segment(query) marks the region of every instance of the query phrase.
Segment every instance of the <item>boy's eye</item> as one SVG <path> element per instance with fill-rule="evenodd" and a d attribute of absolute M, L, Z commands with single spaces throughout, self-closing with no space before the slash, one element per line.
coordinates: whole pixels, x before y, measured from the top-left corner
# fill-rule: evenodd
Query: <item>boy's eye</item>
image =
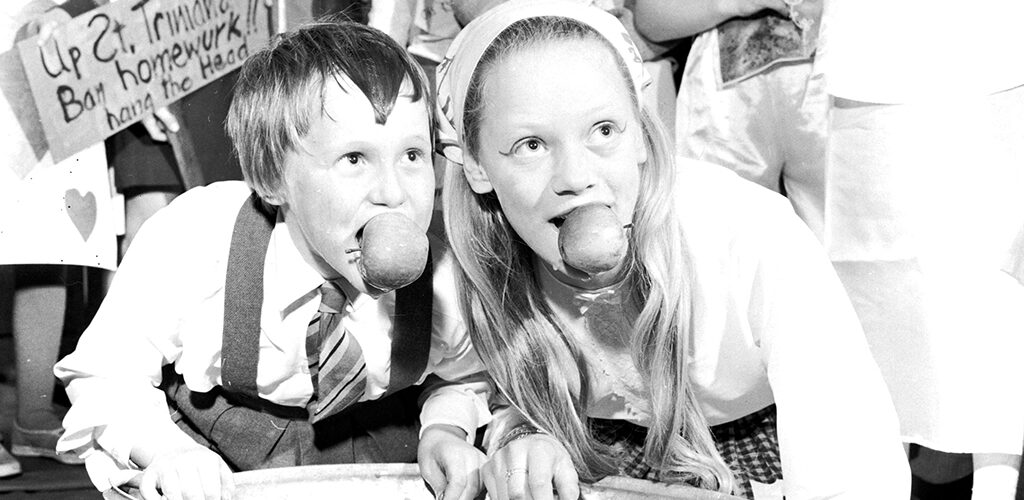
<path fill-rule="evenodd" d="M 516 142 L 512 147 L 508 154 L 523 157 L 531 157 L 536 156 L 545 152 L 546 148 L 545 144 L 539 139 L 534 137 L 529 137 Z"/>
<path fill-rule="evenodd" d="M 406 159 L 410 162 L 416 162 L 422 159 L 424 155 L 422 151 L 416 150 L 410 150 L 405 153 L 406 155 Z"/>
<path fill-rule="evenodd" d="M 351 165 L 358 165 L 362 161 L 363 157 L 363 153 L 349 153 L 342 156 L 342 161 L 343 161 Z"/>

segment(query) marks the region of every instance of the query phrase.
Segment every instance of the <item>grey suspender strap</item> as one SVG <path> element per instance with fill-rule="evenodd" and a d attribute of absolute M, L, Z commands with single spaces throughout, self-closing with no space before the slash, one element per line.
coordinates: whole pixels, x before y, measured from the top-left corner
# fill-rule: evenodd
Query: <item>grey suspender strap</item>
<path fill-rule="evenodd" d="M 254 192 L 243 204 L 237 215 L 231 240 L 225 281 L 224 316 L 221 377 L 223 387 L 232 394 L 255 400 L 259 399 L 256 381 L 259 352 L 260 325 L 264 283 L 264 261 L 277 215 L 265 209 L 261 200 Z"/>
<path fill-rule="evenodd" d="M 396 303 L 391 348 L 391 369 L 387 394 L 391 394 L 416 383 L 425 371 L 429 355 L 432 332 L 433 302 L 433 274 L 432 255 L 428 252 L 426 267 L 420 277 L 411 284 L 398 290 L 396 294 Z"/>
<path fill-rule="evenodd" d="M 266 209 L 254 193 L 241 207 L 236 218 L 230 246 L 225 285 L 224 321 L 222 347 L 222 385 L 230 394 L 256 402 L 260 401 L 256 381 L 259 352 L 260 327 L 264 282 L 264 264 L 271 233 L 276 221 L 276 214 Z M 397 291 L 391 350 L 391 370 L 387 395 L 416 383 L 425 371 L 429 355 L 432 332 L 433 296 L 432 256 L 428 255 L 426 269 L 414 283 Z"/>

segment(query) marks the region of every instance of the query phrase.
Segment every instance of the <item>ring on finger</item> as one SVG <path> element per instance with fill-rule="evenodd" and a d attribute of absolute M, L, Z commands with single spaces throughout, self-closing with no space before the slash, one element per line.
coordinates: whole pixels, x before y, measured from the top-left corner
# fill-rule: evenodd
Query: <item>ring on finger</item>
<path fill-rule="evenodd" d="M 524 472 L 524 473 L 528 470 L 525 468 L 510 468 L 512 469 L 507 469 L 505 473 L 506 480 L 509 480 L 515 473 L 520 472 Z"/>

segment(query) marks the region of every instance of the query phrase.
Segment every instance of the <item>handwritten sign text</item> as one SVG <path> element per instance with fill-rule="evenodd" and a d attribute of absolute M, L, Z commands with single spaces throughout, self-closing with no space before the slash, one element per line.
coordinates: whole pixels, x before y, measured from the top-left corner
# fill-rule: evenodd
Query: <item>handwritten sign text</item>
<path fill-rule="evenodd" d="M 55 162 L 66 158 L 139 120 L 159 107 L 175 101 L 239 66 L 249 55 L 262 47 L 269 37 L 271 26 L 270 10 L 264 6 L 264 0 L 120 0 L 77 17 L 56 31 L 41 45 L 36 37 L 19 43 L 19 51 Z"/>

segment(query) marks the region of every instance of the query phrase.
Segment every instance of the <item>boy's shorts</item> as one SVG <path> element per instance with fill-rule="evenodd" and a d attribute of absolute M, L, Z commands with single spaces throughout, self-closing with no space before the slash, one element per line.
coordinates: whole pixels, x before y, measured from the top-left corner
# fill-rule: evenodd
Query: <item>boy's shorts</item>
<path fill-rule="evenodd" d="M 310 423 L 305 408 L 278 405 L 264 400 L 242 402 L 219 387 L 208 393 L 190 392 L 180 377 L 168 378 L 173 381 L 165 387 L 174 422 L 193 439 L 218 453 L 236 471 L 305 465 L 355 463 L 412 463 L 416 460 L 419 426 L 419 408 L 417 400 L 423 388 L 414 386 L 378 400 L 361 402 L 342 412 L 314 425 Z"/>

